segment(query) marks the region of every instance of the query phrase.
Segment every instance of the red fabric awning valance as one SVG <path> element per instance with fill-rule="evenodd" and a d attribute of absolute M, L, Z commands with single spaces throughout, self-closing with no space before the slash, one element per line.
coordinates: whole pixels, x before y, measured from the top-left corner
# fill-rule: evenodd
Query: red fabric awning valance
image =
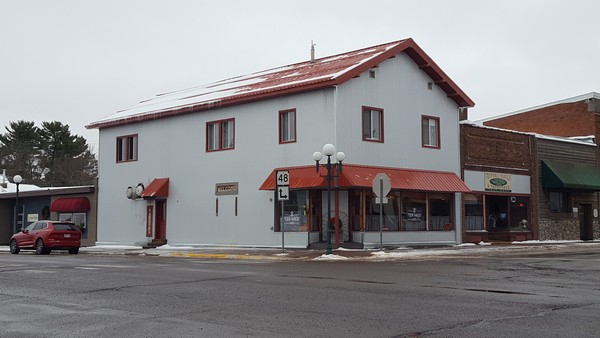
<path fill-rule="evenodd" d="M 343 169 L 338 181 L 337 187 L 352 187 L 371 188 L 373 180 L 378 173 L 386 173 L 390 177 L 392 189 L 403 190 L 442 192 L 472 192 L 459 177 L 453 172 L 397 168 L 368 166 L 349 164 L 343 164 Z M 321 188 L 326 187 L 326 180 L 323 176 L 327 173 L 324 166 L 320 166 L 320 172 L 317 174 L 315 166 L 304 166 L 302 167 L 292 167 L 275 169 L 263 183 L 259 189 L 262 190 L 275 190 L 275 172 L 285 170 L 289 171 L 290 179 L 290 189 L 298 189 Z"/>
<path fill-rule="evenodd" d="M 153 180 L 148 187 L 144 189 L 141 195 L 142 199 L 143 198 L 168 197 L 169 187 L 169 178 L 159 178 Z"/>
<path fill-rule="evenodd" d="M 79 197 L 75 198 L 59 198 L 53 201 L 50 208 L 50 212 L 88 212 L 90 209 L 90 204 L 88 198 L 84 197 Z"/>

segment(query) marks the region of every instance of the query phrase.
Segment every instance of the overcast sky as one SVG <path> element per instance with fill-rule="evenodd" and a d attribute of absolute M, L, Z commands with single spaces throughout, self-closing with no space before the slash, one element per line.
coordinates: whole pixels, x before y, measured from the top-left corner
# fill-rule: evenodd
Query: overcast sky
<path fill-rule="evenodd" d="M 0 0 L 0 132 L 4 133 L 9 121 L 25 120 L 37 122 L 57 120 L 70 125 L 72 132 L 83 136 L 97 150 L 98 129 L 86 130 L 85 125 L 160 93 L 209 83 L 235 76 L 308 60 L 311 40 L 315 41 L 317 58 L 411 37 L 475 101 L 476 106 L 470 110 L 470 119 L 475 120 L 600 90 L 600 0 L 510 0 L 496 1 L 474 0 L 433 1 L 395 0 L 312 0 L 296 1 L 268 0 L 237 1 L 129 0 Z"/>

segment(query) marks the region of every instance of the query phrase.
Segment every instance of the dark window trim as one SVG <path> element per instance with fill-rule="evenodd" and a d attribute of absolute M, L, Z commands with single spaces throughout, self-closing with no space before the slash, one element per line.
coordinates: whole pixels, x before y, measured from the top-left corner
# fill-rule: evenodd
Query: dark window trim
<path fill-rule="evenodd" d="M 235 149 L 236 140 L 235 139 L 235 118 L 229 118 L 227 119 L 217 120 L 206 122 L 205 135 L 206 133 L 205 142 L 205 146 L 206 152 L 213 152 L 231 150 Z M 227 148 L 223 148 L 222 140 L 223 134 L 223 125 L 227 122 L 233 122 L 233 134 L 232 138 L 233 142 L 233 147 Z M 219 126 L 218 145 L 217 149 L 209 149 L 209 134 L 208 130 L 209 126 L 214 124 L 216 124 Z"/>
<path fill-rule="evenodd" d="M 279 116 L 279 120 L 278 124 L 279 128 L 279 144 L 296 143 L 297 141 L 297 124 L 296 126 L 297 118 L 297 113 L 296 108 L 291 108 L 293 109 L 280 110 L 278 116 Z M 282 115 L 284 114 L 291 113 L 289 112 L 293 113 L 293 120 L 294 138 L 289 140 L 283 140 L 282 129 Z"/>
<path fill-rule="evenodd" d="M 138 159 L 138 149 L 139 141 L 138 134 L 130 134 L 116 137 L 115 148 L 116 152 L 115 155 L 116 163 L 136 162 Z M 121 155 L 123 159 L 119 159 L 119 140 L 123 140 L 128 143 L 125 148 L 125 153 Z M 134 149 L 135 157 L 134 159 L 130 159 L 130 147 L 128 141 L 130 138 L 136 140 Z"/>
<path fill-rule="evenodd" d="M 422 146 L 423 148 L 436 149 L 441 149 L 441 129 L 440 118 L 435 116 L 426 115 L 422 115 L 421 118 L 421 136 Z M 427 119 L 428 120 L 436 120 L 437 122 L 437 145 L 429 145 L 424 143 L 423 140 L 423 121 Z"/>
<path fill-rule="evenodd" d="M 362 106 L 361 113 L 361 136 L 363 141 L 370 142 L 384 143 L 384 110 L 383 108 L 379 108 L 367 106 Z M 364 133 L 365 128 L 364 121 L 364 115 L 366 111 L 378 111 L 380 114 L 380 139 L 365 138 Z"/>

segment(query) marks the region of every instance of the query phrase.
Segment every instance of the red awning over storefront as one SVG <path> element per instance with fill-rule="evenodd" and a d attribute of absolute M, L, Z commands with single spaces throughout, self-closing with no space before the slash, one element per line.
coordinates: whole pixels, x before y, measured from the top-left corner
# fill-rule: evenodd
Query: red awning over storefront
<path fill-rule="evenodd" d="M 59 198 L 53 201 L 50 208 L 50 212 L 88 212 L 90 209 L 90 204 L 88 198 L 84 197 L 80 197 L 76 198 Z"/>
<path fill-rule="evenodd" d="M 455 173 L 451 172 L 411 169 L 367 166 L 348 164 L 343 164 L 343 169 L 338 181 L 337 187 L 349 188 L 353 187 L 370 188 L 372 187 L 373 180 L 378 173 L 385 173 L 390 177 L 392 189 L 401 190 L 448 192 L 469 192 L 471 191 L 459 177 Z M 260 187 L 260 190 L 275 190 L 275 172 L 285 170 L 289 171 L 290 179 L 290 189 L 305 189 L 326 187 L 326 180 L 323 176 L 327 173 L 325 167 L 322 165 L 318 174 L 314 165 L 299 167 L 279 168 L 273 171 Z"/>
<path fill-rule="evenodd" d="M 142 198 L 168 197 L 169 183 L 169 178 L 159 178 L 153 180 L 148 187 L 144 189 L 141 195 Z"/>

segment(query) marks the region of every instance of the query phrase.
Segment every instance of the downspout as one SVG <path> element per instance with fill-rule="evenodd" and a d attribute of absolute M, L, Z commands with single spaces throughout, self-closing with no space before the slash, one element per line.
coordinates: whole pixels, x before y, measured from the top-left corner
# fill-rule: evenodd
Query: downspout
<path fill-rule="evenodd" d="M 454 219 L 455 227 L 455 244 L 462 244 L 463 242 L 463 193 L 455 193 L 455 200 L 454 205 L 455 215 Z M 458 111 L 456 123 L 459 132 L 457 133 L 458 141 L 458 157 L 459 163 L 458 174 L 460 179 L 464 181 L 464 175 L 462 163 L 462 148 L 461 137 L 462 139 L 461 130 L 461 120 L 467 120 L 467 115 L 468 107 L 458 107 Z"/>
<path fill-rule="evenodd" d="M 339 206 L 339 189 L 338 191 L 339 176 L 340 174 L 338 165 L 336 165 L 336 169 L 337 173 L 334 180 L 335 184 L 334 191 L 335 189 L 335 230 L 336 248 L 339 248 L 340 240 L 340 229 Z M 338 99 L 338 88 L 337 84 L 334 88 L 333 116 L 334 132 L 334 143 L 339 150 L 337 136 L 337 121 Z"/>
<path fill-rule="evenodd" d="M 339 92 L 338 90 L 339 88 L 336 84 L 334 87 L 333 109 L 333 113 L 334 135 L 333 134 L 334 140 L 334 144 L 338 150 L 340 150 L 337 138 L 337 118 L 338 106 Z"/>

